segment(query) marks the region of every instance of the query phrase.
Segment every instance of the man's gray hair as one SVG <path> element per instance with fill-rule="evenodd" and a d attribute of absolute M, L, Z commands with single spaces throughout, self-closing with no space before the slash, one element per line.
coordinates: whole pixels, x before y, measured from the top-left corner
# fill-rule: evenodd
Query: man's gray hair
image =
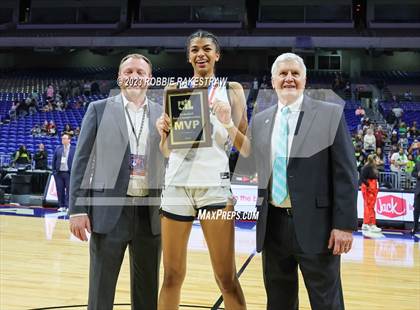
<path fill-rule="evenodd" d="M 273 64 L 271 69 L 271 73 L 272 77 L 276 74 L 278 69 L 277 68 L 279 64 L 279 63 L 287 61 L 297 61 L 301 66 L 304 72 L 304 76 L 306 77 L 306 67 L 302 58 L 299 56 L 293 53 L 284 53 L 279 56 L 276 59 Z"/>

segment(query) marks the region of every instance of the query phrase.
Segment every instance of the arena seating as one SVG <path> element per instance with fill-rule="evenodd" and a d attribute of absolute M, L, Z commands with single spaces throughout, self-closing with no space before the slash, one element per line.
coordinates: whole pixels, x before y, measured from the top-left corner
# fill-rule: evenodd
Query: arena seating
<path fill-rule="evenodd" d="M 414 121 L 419 121 L 420 119 L 420 102 L 401 102 L 397 105 L 403 109 L 403 112 L 402 119 L 405 123 L 410 124 Z M 396 105 L 390 102 L 381 102 L 380 105 L 386 115 L 391 111 L 394 106 Z"/>
<path fill-rule="evenodd" d="M 31 129 L 37 124 L 42 125 L 45 120 L 49 121 L 53 120 L 56 123 L 57 133 L 61 133 L 67 123 L 74 129 L 80 126 L 85 112 L 85 108 L 79 109 L 71 109 L 64 111 L 40 112 L 20 118 L 15 121 L 5 123 L 0 126 L 0 154 L 3 164 L 8 163 L 12 154 L 18 149 L 21 144 L 24 144 L 31 153 L 35 153 L 40 143 L 44 144 L 51 160 L 52 154 L 55 148 L 61 144 L 60 134 L 53 137 L 46 136 L 38 137 L 31 136 Z M 11 105 L 10 98 L 15 98 L 24 99 L 30 94 L 26 93 L 0 93 L 0 111 L 2 118 L 7 115 Z M 101 95 L 95 95 L 93 96 L 84 97 L 85 102 L 89 102 L 105 98 L 107 96 Z M 68 103 L 72 103 L 78 98 L 71 98 Z M 72 144 L 76 144 L 76 140 L 72 139 Z"/>
<path fill-rule="evenodd" d="M 388 84 L 392 83 L 397 84 L 415 84 L 420 82 L 420 72 L 410 72 L 399 70 L 394 70 L 390 71 L 362 71 L 362 77 L 371 79 L 372 80 L 383 80 Z"/>

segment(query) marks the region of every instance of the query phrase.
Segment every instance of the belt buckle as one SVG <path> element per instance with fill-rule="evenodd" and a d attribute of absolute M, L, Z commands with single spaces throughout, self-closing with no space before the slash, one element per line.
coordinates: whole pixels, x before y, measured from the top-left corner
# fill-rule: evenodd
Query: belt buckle
<path fill-rule="evenodd" d="M 286 212 L 288 216 L 292 216 L 292 209 L 290 208 L 285 208 Z"/>

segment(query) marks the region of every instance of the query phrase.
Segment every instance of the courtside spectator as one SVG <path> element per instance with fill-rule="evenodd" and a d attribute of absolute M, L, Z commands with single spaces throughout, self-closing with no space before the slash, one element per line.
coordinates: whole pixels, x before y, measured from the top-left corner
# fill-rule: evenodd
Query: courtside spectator
<path fill-rule="evenodd" d="M 267 80 L 267 76 L 265 74 L 262 79 L 262 81 L 260 85 L 260 89 L 266 89 L 270 88 L 268 86 Z"/>
<path fill-rule="evenodd" d="M 52 100 L 54 97 L 54 92 L 55 94 L 53 86 L 50 84 L 49 84 L 46 90 L 46 97 L 47 101 Z"/>
<path fill-rule="evenodd" d="M 48 154 L 46 150 L 45 149 L 44 144 L 40 143 L 38 147 L 39 147 L 37 151 L 34 156 L 35 165 L 35 169 L 45 170 L 49 167 L 47 167 Z"/>
<path fill-rule="evenodd" d="M 388 125 L 388 127 L 393 128 L 396 122 L 396 120 L 397 120 L 395 115 L 393 111 L 391 110 L 388 114 L 386 118 L 386 121 Z"/>
<path fill-rule="evenodd" d="M 386 134 L 385 133 L 383 130 L 382 126 L 379 125 L 376 130 L 375 133 L 376 143 L 376 147 L 383 148 L 383 147 L 385 143 Z"/>
<path fill-rule="evenodd" d="M 76 97 L 80 95 L 81 91 L 80 93 L 80 84 L 76 81 L 74 80 L 70 82 L 70 86 L 69 86 L 71 90 L 71 95 L 72 97 Z"/>
<path fill-rule="evenodd" d="M 13 165 L 30 165 L 31 163 L 31 155 L 27 150 L 25 145 L 20 145 L 19 149 L 15 152 L 14 157 L 12 161 Z"/>
<path fill-rule="evenodd" d="M 376 226 L 376 219 L 375 208 L 376 200 L 379 189 L 378 185 L 379 173 L 377 166 L 377 158 L 375 154 L 372 154 L 368 156 L 366 163 L 362 169 L 361 174 L 361 189 L 364 202 L 364 212 L 362 230 L 367 230 L 371 232 L 380 232 L 382 229 Z"/>
<path fill-rule="evenodd" d="M 358 170 L 360 176 L 361 170 L 365 164 L 365 158 L 366 158 L 364 154 L 363 153 L 359 153 L 361 154 L 357 157 L 356 162 L 357 166 L 357 170 Z"/>
<path fill-rule="evenodd" d="M 401 122 L 399 126 L 398 131 L 400 136 L 402 135 L 406 135 L 408 131 L 407 126 L 405 122 Z"/>
<path fill-rule="evenodd" d="M 51 120 L 48 125 L 48 135 L 51 136 L 55 136 L 57 133 L 57 129 L 55 124 L 53 120 Z"/>
<path fill-rule="evenodd" d="M 35 99 L 31 98 L 30 97 L 30 101 L 28 106 L 29 110 L 29 114 L 31 115 L 37 113 L 37 103 Z"/>
<path fill-rule="evenodd" d="M 18 117 L 25 116 L 28 114 L 27 105 L 26 107 L 25 100 L 21 99 L 23 100 L 18 101 L 16 112 Z"/>
<path fill-rule="evenodd" d="M 355 110 L 355 115 L 360 117 L 361 121 L 364 118 L 365 114 L 365 110 L 360 106 Z"/>
<path fill-rule="evenodd" d="M 69 83 L 66 81 L 62 81 L 59 86 L 59 93 L 63 102 L 67 101 L 69 93 Z"/>
<path fill-rule="evenodd" d="M 64 111 L 66 108 L 66 103 L 63 101 L 61 96 L 57 96 L 56 98 L 55 107 L 57 111 Z"/>
<path fill-rule="evenodd" d="M 62 133 L 62 135 L 66 134 L 70 136 L 71 137 L 75 136 L 74 135 L 74 132 L 71 127 L 70 124 L 66 124 L 64 129 Z"/>
<path fill-rule="evenodd" d="M 48 135 L 48 131 L 49 123 L 46 119 L 41 127 L 41 134 L 44 135 Z"/>
<path fill-rule="evenodd" d="M 407 150 L 408 146 L 408 140 L 405 134 L 401 134 L 400 139 L 398 141 L 398 146 L 404 148 L 402 149 Z"/>
<path fill-rule="evenodd" d="M 372 152 L 374 152 L 376 149 L 376 139 L 372 129 L 370 127 L 367 131 L 366 135 L 364 137 L 364 150 L 369 153 Z"/>
<path fill-rule="evenodd" d="M 91 84 L 90 82 L 86 80 L 84 84 L 83 85 L 83 94 L 86 96 L 90 96 L 91 92 Z"/>
<path fill-rule="evenodd" d="M 396 172 L 404 172 L 406 168 L 408 160 L 407 157 L 408 156 L 404 153 L 404 149 L 400 147 L 398 152 L 395 152 L 391 157 L 391 171 Z"/>
<path fill-rule="evenodd" d="M 54 100 L 50 99 L 46 101 L 46 103 L 42 109 L 43 112 L 50 112 L 54 110 L 53 105 L 53 101 Z"/>
<path fill-rule="evenodd" d="M 353 143 L 355 148 L 358 148 L 362 149 L 364 145 L 364 143 L 363 139 L 364 139 L 363 135 L 363 131 L 361 130 L 360 129 L 354 138 L 354 142 Z"/>
<path fill-rule="evenodd" d="M 250 94 L 249 99 L 251 102 L 255 101 L 257 98 L 258 93 L 259 89 L 259 85 L 258 80 L 255 76 L 254 79 L 252 83 L 252 89 Z"/>
<path fill-rule="evenodd" d="M 29 115 L 30 113 L 29 108 L 32 100 L 31 96 L 27 96 L 25 100 L 24 99 L 25 107 L 27 108 Z"/>
<path fill-rule="evenodd" d="M 408 149 L 408 153 L 413 155 L 413 157 L 415 160 L 415 162 L 420 162 L 420 142 L 416 139 L 415 139 Z"/>
<path fill-rule="evenodd" d="M 385 161 L 384 155 L 382 151 L 382 148 L 378 147 L 377 146 L 376 153 L 376 159 L 377 157 L 376 163 L 378 171 L 383 172 L 385 171 L 384 163 Z"/>
<path fill-rule="evenodd" d="M 396 120 L 397 124 L 399 124 L 401 120 L 402 116 L 404 112 L 402 108 L 399 105 L 395 107 L 392 110 L 393 114 L 394 113 Z"/>
<path fill-rule="evenodd" d="M 57 194 L 59 203 L 58 211 L 67 211 L 68 207 L 69 199 L 69 191 L 70 175 L 75 151 L 75 147 L 70 144 L 71 137 L 65 134 L 61 136 L 62 144 L 55 149 L 53 156 L 52 167 L 53 173 L 56 183 Z"/>
<path fill-rule="evenodd" d="M 100 87 L 97 81 L 94 81 L 91 85 L 91 95 L 99 95 L 100 93 Z"/>
<path fill-rule="evenodd" d="M 415 162 L 412 154 L 409 154 L 407 157 L 407 161 L 406 170 L 407 174 L 410 174 L 411 175 L 413 171 L 415 166 Z"/>
<path fill-rule="evenodd" d="M 360 126 L 361 129 L 359 130 L 362 130 L 362 134 L 364 134 L 369 127 L 370 129 L 371 122 L 369 118 L 367 117 L 365 118 L 363 118 L 361 123 Z"/>
<path fill-rule="evenodd" d="M 358 145 L 356 146 L 355 147 L 355 155 L 356 161 L 362 153 L 363 156 L 364 154 L 365 156 L 363 149 L 361 148 L 363 147 Z"/>
<path fill-rule="evenodd" d="M 74 131 L 74 136 L 77 137 L 79 136 L 80 132 L 80 127 L 76 127 L 76 129 Z"/>
<path fill-rule="evenodd" d="M 399 102 L 396 95 L 393 95 L 392 98 L 391 102 L 394 104 L 398 104 Z"/>
<path fill-rule="evenodd" d="M 399 140 L 398 137 L 397 131 L 395 130 L 393 130 L 390 138 L 391 145 L 397 145 Z"/>
<path fill-rule="evenodd" d="M 34 90 L 31 95 L 31 98 L 35 100 L 36 104 L 38 104 L 39 99 L 39 95 L 37 91 L 38 90 Z"/>
<path fill-rule="evenodd" d="M 42 135 L 42 131 L 41 127 L 37 124 L 32 128 L 31 132 L 32 136 L 36 137 L 40 137 Z"/>
<path fill-rule="evenodd" d="M 419 134 L 419 130 L 417 128 L 417 121 L 413 121 L 412 125 L 409 129 L 410 138 L 411 137 L 412 137 L 416 138 Z"/>
<path fill-rule="evenodd" d="M 408 101 L 412 101 L 413 97 L 411 90 L 407 90 L 404 94 L 404 99 Z"/>
<path fill-rule="evenodd" d="M 17 110 L 19 102 L 16 99 L 12 104 L 12 105 L 9 111 L 9 116 L 11 120 L 15 120 L 17 117 Z"/>

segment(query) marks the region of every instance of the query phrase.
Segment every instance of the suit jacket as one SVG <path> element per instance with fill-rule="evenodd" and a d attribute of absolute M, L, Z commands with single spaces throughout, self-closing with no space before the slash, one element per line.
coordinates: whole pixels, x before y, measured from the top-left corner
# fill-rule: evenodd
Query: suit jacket
<path fill-rule="evenodd" d="M 420 171 L 420 162 L 416 162 L 416 164 L 413 170 L 412 175 L 417 180 L 416 182 L 415 195 L 420 195 L 420 176 L 419 178 L 418 174 Z"/>
<path fill-rule="evenodd" d="M 64 147 L 65 146 L 61 145 L 56 148 L 53 155 L 52 166 L 53 173 L 57 173 L 60 169 L 62 156 L 63 155 Z M 69 153 L 67 159 L 67 163 L 69 171 L 71 171 L 75 153 L 75 147 L 71 145 L 70 146 Z"/>
<path fill-rule="evenodd" d="M 293 219 L 295 226 L 297 240 L 305 253 L 319 253 L 326 252 L 330 233 L 333 228 L 344 230 L 357 230 L 357 173 L 353 147 L 344 118 L 343 108 L 339 105 L 316 100 L 304 96 L 303 102 L 290 153 L 287 170 L 287 183 L 293 211 Z M 259 217 L 257 223 L 257 251 L 261 251 L 264 246 L 267 222 L 268 204 L 272 172 L 271 165 L 271 140 L 273 126 L 278 105 L 276 105 L 255 115 L 251 124 L 251 133 L 252 157 L 258 176 L 258 195 L 257 208 L 259 212 Z"/>
<path fill-rule="evenodd" d="M 119 218 L 124 205 L 128 205 L 133 200 L 127 199 L 126 195 L 130 176 L 130 149 L 126 119 L 121 93 L 119 95 L 91 103 L 84 117 L 78 141 L 70 182 L 70 191 L 69 214 L 88 213 L 90 217 L 93 231 L 100 233 L 108 233 L 113 229 Z M 159 148 L 160 137 L 155 127 L 156 120 L 162 113 L 162 107 L 148 99 L 149 119 L 149 132 L 146 149 L 148 176 L 149 197 L 137 198 L 135 204 L 140 204 L 149 209 L 151 228 L 154 235 L 160 234 L 160 220 L 159 215 L 160 191 L 162 187 L 164 168 L 164 161 Z"/>

